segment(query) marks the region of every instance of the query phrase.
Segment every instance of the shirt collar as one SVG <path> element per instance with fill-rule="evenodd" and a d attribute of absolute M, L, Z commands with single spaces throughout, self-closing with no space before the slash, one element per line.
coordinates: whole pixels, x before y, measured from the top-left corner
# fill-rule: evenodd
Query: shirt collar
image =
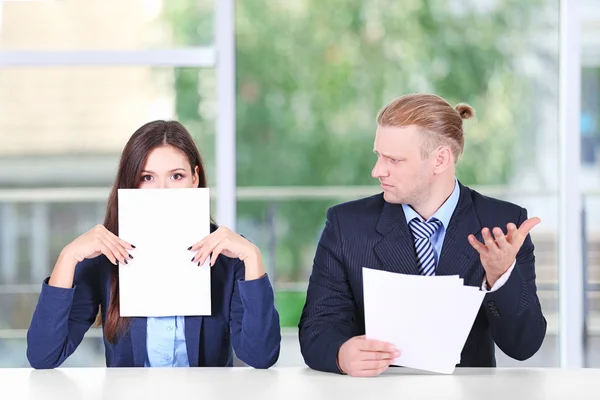
<path fill-rule="evenodd" d="M 459 184 L 457 179 L 455 177 L 455 184 L 454 189 L 452 193 L 449 197 L 442 205 L 427 222 L 432 220 L 434 218 L 440 221 L 443 225 L 446 230 L 448 228 L 449 222 L 458 203 L 460 192 Z M 407 223 L 413 219 L 413 218 L 417 218 L 422 221 L 423 219 L 412 207 L 407 204 L 402 204 L 406 219 Z"/>

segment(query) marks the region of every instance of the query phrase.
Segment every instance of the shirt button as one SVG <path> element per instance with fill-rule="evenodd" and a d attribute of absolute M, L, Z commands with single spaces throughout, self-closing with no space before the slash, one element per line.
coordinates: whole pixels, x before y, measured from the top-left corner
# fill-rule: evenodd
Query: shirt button
<path fill-rule="evenodd" d="M 173 329 L 173 327 L 172 326 L 168 326 L 167 329 L 168 331 L 172 331 Z"/>
<path fill-rule="evenodd" d="M 171 360 L 173 359 L 169 356 L 165 356 L 167 357 L 164 357 L 164 361 L 169 362 L 173 361 Z"/>

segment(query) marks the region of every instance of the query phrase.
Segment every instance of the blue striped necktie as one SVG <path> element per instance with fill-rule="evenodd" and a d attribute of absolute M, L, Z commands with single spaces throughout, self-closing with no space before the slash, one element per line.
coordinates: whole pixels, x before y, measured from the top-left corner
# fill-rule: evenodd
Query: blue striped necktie
<path fill-rule="evenodd" d="M 441 221 L 434 219 L 428 222 L 424 222 L 415 217 L 409 223 L 414 238 L 418 269 L 421 275 L 431 276 L 435 274 L 435 268 L 436 266 L 433 248 L 430 239 L 441 225 Z"/>

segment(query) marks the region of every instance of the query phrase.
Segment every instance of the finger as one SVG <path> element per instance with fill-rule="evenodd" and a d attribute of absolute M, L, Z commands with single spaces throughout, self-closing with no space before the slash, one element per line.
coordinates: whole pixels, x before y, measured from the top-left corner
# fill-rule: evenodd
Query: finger
<path fill-rule="evenodd" d="M 104 227 L 102 225 L 102 229 L 100 230 L 100 234 L 109 238 L 113 243 L 117 244 L 125 249 L 129 249 L 130 250 L 135 248 L 135 246 L 128 242 L 120 238 L 116 235 Z"/>
<path fill-rule="evenodd" d="M 470 234 L 468 237 L 468 240 L 472 247 L 481 254 L 487 254 L 488 250 L 486 246 L 479 241 L 474 235 Z"/>
<path fill-rule="evenodd" d="M 214 237 L 213 234 L 211 234 L 207 236 L 203 238 L 203 239 L 187 248 L 188 251 L 198 251 L 206 242 Z"/>
<path fill-rule="evenodd" d="M 214 237 L 207 241 L 198 249 L 198 253 L 192 258 L 192 262 L 199 262 L 204 265 L 210 254 L 214 249 L 220 242 L 219 238 Z"/>
<path fill-rule="evenodd" d="M 203 259 L 206 252 L 206 249 L 209 248 L 210 250 L 210 243 L 207 239 L 209 238 L 207 237 L 195 245 L 190 247 L 191 252 L 192 251 L 196 251 L 196 254 L 192 257 L 191 261 L 196 262 Z M 209 239 L 212 240 L 212 238 Z"/>
<path fill-rule="evenodd" d="M 359 377 L 372 377 L 377 376 L 386 371 L 389 367 L 389 365 L 378 369 L 363 370 L 359 370 L 355 372 L 352 376 Z"/>
<path fill-rule="evenodd" d="M 362 351 L 359 353 L 362 361 L 375 361 L 386 360 L 390 362 L 401 356 L 400 355 L 400 352 L 397 350 L 393 352 L 383 352 L 379 351 L 375 352 L 367 351 Z"/>
<path fill-rule="evenodd" d="M 125 260 L 132 259 L 133 257 L 134 256 L 130 255 L 126 247 L 122 244 L 120 239 L 114 235 L 111 234 L 106 236 L 107 240 L 111 241 L 110 242 L 119 253 L 122 259 Z"/>
<path fill-rule="evenodd" d="M 208 242 L 216 239 L 218 242 L 225 233 L 225 229 L 224 231 L 223 227 L 219 227 L 217 230 L 211 233 L 195 244 L 194 244 L 187 249 L 190 251 L 197 251 L 204 246 Z"/>
<path fill-rule="evenodd" d="M 120 257 L 118 258 L 127 264 L 126 260 L 131 259 L 133 259 L 133 256 L 129 254 L 129 253 L 126 248 L 122 245 L 121 244 L 117 237 L 111 234 L 109 234 L 104 237 L 104 239 L 113 246 L 114 251 L 117 251 L 118 254 L 115 254 L 115 256 Z"/>
<path fill-rule="evenodd" d="M 507 238 L 508 242 L 512 244 L 512 243 L 514 239 L 514 235 L 516 234 L 517 230 L 516 225 L 513 223 L 508 223 L 507 226 Z"/>
<path fill-rule="evenodd" d="M 126 249 L 132 249 L 136 248 L 134 245 L 128 242 L 123 240 L 107 229 L 104 225 L 100 224 L 94 228 L 95 232 L 101 236 L 105 236 L 110 237 L 111 241 L 114 242 L 118 243 Z"/>
<path fill-rule="evenodd" d="M 225 241 L 222 241 L 212 252 L 210 266 L 213 266 L 215 263 L 217 259 L 217 258 L 220 254 L 225 248 L 226 244 Z"/>
<path fill-rule="evenodd" d="M 115 264 L 118 264 L 118 262 L 123 262 L 127 265 L 127 261 L 126 258 L 122 257 L 116 246 L 114 245 L 104 237 L 100 237 L 100 239 L 102 243 L 105 247 L 107 247 L 111 254 Z"/>
<path fill-rule="evenodd" d="M 489 229 L 487 228 L 483 228 L 482 231 L 482 236 L 484 240 L 485 244 L 489 251 L 495 251 L 499 249 L 491 234 Z"/>
<path fill-rule="evenodd" d="M 97 247 L 97 251 L 99 251 L 107 257 L 112 264 L 117 265 L 118 265 L 118 262 L 116 258 L 110 248 L 100 239 L 99 240 Z"/>
<path fill-rule="evenodd" d="M 128 242 L 113 234 L 111 233 L 113 232 L 109 232 L 112 239 L 116 241 L 124 248 L 130 250 L 134 249 L 137 247 L 132 244 Z"/>
<path fill-rule="evenodd" d="M 361 363 L 360 364 L 359 369 L 364 370 L 378 370 L 382 368 L 388 367 L 391 363 L 391 360 L 378 360 L 376 361 L 365 361 Z"/>
<path fill-rule="evenodd" d="M 369 339 L 364 339 L 366 340 L 357 341 L 358 349 L 362 351 L 370 351 L 375 352 L 377 351 L 393 353 L 397 350 L 394 345 L 390 343 L 377 340 Z"/>
<path fill-rule="evenodd" d="M 204 262 L 210 253 L 218 244 L 223 238 L 223 235 L 220 231 L 217 235 L 217 230 L 210 235 L 200 241 L 198 246 L 192 246 L 192 252 L 195 248 L 198 252 L 195 261 L 200 261 Z"/>
<path fill-rule="evenodd" d="M 493 230 L 494 237 L 497 245 L 499 249 L 504 250 L 510 247 L 510 245 L 508 242 L 506 237 L 501 229 L 497 227 L 496 226 Z"/>

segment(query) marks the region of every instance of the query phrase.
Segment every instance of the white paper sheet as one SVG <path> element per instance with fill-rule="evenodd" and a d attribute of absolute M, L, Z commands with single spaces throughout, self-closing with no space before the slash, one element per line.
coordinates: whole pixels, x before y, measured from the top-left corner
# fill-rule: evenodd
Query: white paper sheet
<path fill-rule="evenodd" d="M 449 374 L 453 372 L 456 364 L 460 362 L 460 355 L 485 294 L 477 288 L 462 285 L 464 281 L 456 276 L 433 276 L 407 275 L 378 270 L 363 268 L 363 283 L 366 337 L 394 344 L 401 354 L 392 364 L 439 373 Z"/>
<path fill-rule="evenodd" d="M 196 253 L 186 249 L 210 234 L 210 204 L 209 189 L 205 188 L 182 189 L 118 189 L 119 223 L 119 237 L 137 247 L 130 252 L 135 258 L 128 260 L 128 264 L 120 263 L 119 270 L 120 313 L 123 316 L 140 316 L 145 317 L 172 316 L 211 315 L 210 267 L 207 262 L 201 266 L 191 262 L 192 258 Z"/>

